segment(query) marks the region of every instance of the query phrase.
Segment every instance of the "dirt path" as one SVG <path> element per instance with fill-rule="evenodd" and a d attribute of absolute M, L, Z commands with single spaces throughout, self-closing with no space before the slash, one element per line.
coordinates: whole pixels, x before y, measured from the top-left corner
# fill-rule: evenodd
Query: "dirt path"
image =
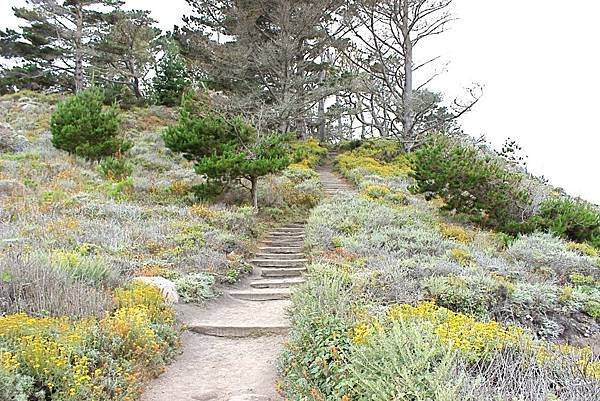
<path fill-rule="evenodd" d="M 177 310 L 179 318 L 188 328 L 182 339 L 183 345 L 182 353 L 163 375 L 149 385 L 142 397 L 143 401 L 278 401 L 283 399 L 276 391 L 277 378 L 276 361 L 282 349 L 290 324 L 286 315 L 292 285 L 304 282 L 302 275 L 306 270 L 306 261 L 302 249 L 304 238 L 304 227 L 300 224 L 292 224 L 271 230 L 259 243 L 258 250 L 253 261 L 254 270 L 251 276 L 237 287 L 228 291 L 220 298 L 202 306 L 178 305 Z M 342 192 L 354 191 L 352 187 L 332 173 L 329 165 L 319 170 L 326 195 L 330 196 Z"/>
<path fill-rule="evenodd" d="M 274 401 L 283 399 L 276 392 L 277 377 L 276 362 L 289 327 L 286 311 L 289 304 L 290 289 L 293 285 L 303 282 L 302 275 L 306 268 L 302 247 L 304 239 L 304 227 L 300 224 L 291 224 L 270 231 L 260 242 L 257 253 L 252 261 L 254 270 L 251 276 L 235 288 L 229 290 L 221 297 L 203 306 L 177 305 L 178 318 L 189 328 L 183 337 L 183 352 L 161 377 L 151 383 L 142 397 L 143 401 L 187 401 L 192 400 L 215 401 Z"/>

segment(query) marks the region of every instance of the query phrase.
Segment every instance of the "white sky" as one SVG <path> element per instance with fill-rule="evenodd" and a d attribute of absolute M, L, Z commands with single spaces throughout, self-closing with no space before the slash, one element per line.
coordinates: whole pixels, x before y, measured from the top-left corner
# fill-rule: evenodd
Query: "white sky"
<path fill-rule="evenodd" d="M 439 52 L 449 64 L 447 73 L 434 82 L 433 87 L 454 96 L 461 93 L 461 89 L 476 81 L 485 86 L 484 96 L 473 112 L 463 118 L 462 124 L 466 132 L 476 136 L 484 133 L 498 147 L 508 135 L 517 140 L 529 156 L 530 171 L 548 177 L 554 185 L 563 187 L 569 192 L 600 204 L 600 149 L 600 129 L 595 117 L 600 105 L 596 98 L 600 93 L 600 54 L 597 50 L 600 33 L 597 18 L 600 13 L 600 2 L 593 0 L 572 0 L 567 3 L 559 0 L 505 0 L 501 1 L 455 0 L 455 16 L 460 19 L 452 24 L 450 31 L 428 43 L 425 52 Z M 127 0 L 128 7 L 151 10 L 163 29 L 171 29 L 188 10 L 185 0 L 154 1 L 142 0 Z M 0 27 L 15 26 L 10 7 L 22 4 L 22 0 L 0 0 Z"/>

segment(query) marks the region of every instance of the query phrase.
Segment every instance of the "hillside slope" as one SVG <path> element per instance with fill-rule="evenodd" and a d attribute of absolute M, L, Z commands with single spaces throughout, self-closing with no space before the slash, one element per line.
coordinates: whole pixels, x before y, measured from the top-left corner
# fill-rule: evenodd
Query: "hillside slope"
<path fill-rule="evenodd" d="M 586 245 L 570 243 L 547 233 L 536 232 L 509 238 L 504 234 L 481 229 L 440 208 L 446 204 L 439 198 L 428 201 L 410 192 L 415 182 L 409 176 L 412 169 L 404 156 L 385 155 L 379 146 L 368 142 L 355 150 L 337 156 L 337 169 L 356 185 L 361 195 L 341 195 L 325 201 L 314 209 L 307 223 L 307 241 L 314 259 L 307 282 L 295 295 L 292 308 L 293 326 L 291 340 L 281 360 L 285 393 L 289 399 L 300 400 L 533 400 L 595 400 L 600 393 L 600 323 L 598 314 L 600 263 L 597 251 Z"/>
<path fill-rule="evenodd" d="M 269 176 L 260 182 L 260 199 L 265 211 L 257 215 L 250 206 L 247 191 L 235 188 L 214 204 L 199 202 L 192 187 L 202 181 L 194 171 L 192 163 L 168 150 L 163 143 L 160 132 L 175 121 L 175 110 L 163 107 L 136 108 L 121 113 L 121 130 L 134 146 L 126 156 L 133 168 L 131 176 L 118 179 L 103 174 L 97 164 L 70 155 L 52 147 L 48 121 L 60 97 L 26 92 L 0 98 L 0 400 L 27 400 L 37 398 L 68 400 L 94 399 L 129 400 L 137 398 L 149 379 L 160 373 L 178 351 L 179 327 L 169 301 L 196 303 L 218 296 L 224 286 L 237 282 L 251 269 L 245 258 L 251 254 L 256 237 L 275 220 L 284 221 L 301 217 L 320 197 L 320 188 L 309 168 L 300 167 L 288 169 L 282 176 Z M 154 287 L 131 279 L 144 276 L 144 282 L 158 283 L 162 294 Z"/>

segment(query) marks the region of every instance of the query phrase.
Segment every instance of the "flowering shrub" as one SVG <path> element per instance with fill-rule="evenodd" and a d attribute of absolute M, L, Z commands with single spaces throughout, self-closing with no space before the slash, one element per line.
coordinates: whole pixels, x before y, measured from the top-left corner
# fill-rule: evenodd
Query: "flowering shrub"
<path fill-rule="evenodd" d="M 461 248 L 454 248 L 449 251 L 450 256 L 457 262 L 461 265 L 465 267 L 472 265 L 474 263 L 474 259 L 472 255 L 466 250 Z"/>
<path fill-rule="evenodd" d="M 498 301 L 497 296 L 502 286 L 501 282 L 493 279 L 489 276 L 483 275 L 475 275 L 471 274 L 463 276 L 457 276 L 452 274 L 444 277 L 432 276 L 425 279 L 422 283 L 423 287 L 430 296 L 440 305 L 448 308 L 454 311 L 465 313 L 482 319 L 486 319 L 490 318 L 490 313 Z"/>
<path fill-rule="evenodd" d="M 296 167 L 312 168 L 316 167 L 327 154 L 328 153 L 328 149 L 320 145 L 318 141 L 312 137 L 308 139 L 294 142 L 290 145 L 292 156 L 291 154 L 292 165 Z"/>
<path fill-rule="evenodd" d="M 318 262 L 310 267 L 311 274 L 293 297 L 292 339 L 282 361 L 283 390 L 288 399 L 305 401 L 324 400 L 438 401 L 553 400 L 573 401 L 595 397 L 597 393 L 599 359 L 589 348 L 562 347 L 550 343 L 557 340 L 582 344 L 589 343 L 599 328 L 597 320 L 600 309 L 596 263 L 598 259 L 590 246 L 570 245 L 551 235 L 537 233 L 514 238 L 501 245 L 496 233 L 469 229 L 450 223 L 452 216 L 439 217 L 436 205 L 406 191 L 409 178 L 384 176 L 390 170 L 376 170 L 382 166 L 388 168 L 398 156 L 391 148 L 380 154 L 359 144 L 352 147 L 355 155 L 346 154 L 349 163 L 361 163 L 366 158 L 375 175 L 363 166 L 344 171 L 338 162 L 338 169 L 358 186 L 362 196 L 339 196 L 323 202 L 312 211 L 307 223 L 306 242 Z M 395 191 L 406 195 L 406 205 L 396 207 L 386 198 Z"/>
<path fill-rule="evenodd" d="M 599 251 L 595 248 L 588 244 L 582 243 L 571 242 L 567 244 L 567 246 L 568 250 L 575 251 L 580 253 L 586 256 L 593 257 L 599 257 L 600 255 Z"/>
<path fill-rule="evenodd" d="M 75 320 L 65 317 L 31 317 L 24 314 L 17 314 L 0 317 L 0 379 L 0 395 L 8 393 L 15 400 L 45 399 L 68 400 L 74 401 L 83 399 L 104 400 L 132 400 L 138 396 L 142 384 L 150 375 L 159 373 L 165 364 L 172 356 L 177 343 L 177 336 L 173 328 L 173 314 L 164 303 L 159 292 L 154 288 L 138 284 L 115 292 L 115 296 L 118 307 L 113 314 L 102 319 L 90 318 Z"/>
<path fill-rule="evenodd" d="M 400 401 L 423 400 L 449 401 L 458 399 L 458 392 L 462 383 L 460 375 L 456 373 L 457 360 L 456 353 L 431 331 L 432 325 L 425 321 L 394 320 L 387 331 L 375 332 L 368 343 L 360 343 L 351 348 L 348 365 L 348 371 L 351 375 L 353 385 L 350 391 L 349 400 L 393 400 Z"/>
<path fill-rule="evenodd" d="M 363 156 L 356 156 L 352 152 L 340 154 L 336 159 L 336 167 L 341 173 L 345 175 L 349 174 L 352 170 L 360 168 L 366 170 L 368 173 L 378 175 L 383 177 L 406 176 L 412 171 L 409 162 L 402 156 L 392 163 L 387 163 L 379 161 L 375 158 Z"/>
<path fill-rule="evenodd" d="M 402 191 L 393 190 L 385 185 L 367 185 L 361 190 L 362 194 L 369 199 L 374 200 L 380 201 L 388 203 L 392 205 L 404 205 L 406 202 L 406 197 Z"/>
<path fill-rule="evenodd" d="M 291 164 L 287 169 L 282 172 L 283 176 L 287 178 L 294 183 L 297 184 L 307 180 L 314 179 L 319 177 L 315 171 L 303 164 Z"/>
<path fill-rule="evenodd" d="M 440 224 L 440 231 L 444 237 L 458 242 L 463 244 L 467 244 L 473 241 L 473 235 L 466 230 L 461 226 L 446 224 Z"/>
<path fill-rule="evenodd" d="M 411 319 L 424 320 L 430 322 L 434 325 L 433 331 L 440 339 L 460 351 L 464 355 L 471 359 L 477 359 L 494 349 L 516 343 L 523 334 L 523 330 L 515 327 L 505 327 L 496 321 L 481 322 L 470 316 L 464 314 L 453 312 L 448 309 L 436 306 L 433 302 L 422 302 L 414 306 L 404 304 L 391 307 L 388 314 L 392 320 L 405 319 Z"/>

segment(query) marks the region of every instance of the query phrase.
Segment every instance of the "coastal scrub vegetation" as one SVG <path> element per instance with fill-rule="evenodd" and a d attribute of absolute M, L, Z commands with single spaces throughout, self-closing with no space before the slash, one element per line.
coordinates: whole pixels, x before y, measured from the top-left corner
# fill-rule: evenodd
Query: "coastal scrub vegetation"
<path fill-rule="evenodd" d="M 534 197 L 523 183 L 532 178 L 468 143 L 435 137 L 432 142 L 409 153 L 393 153 L 378 140 L 355 144 L 337 156 L 337 170 L 359 187 L 361 196 L 341 195 L 322 202 L 311 212 L 307 227 L 307 245 L 311 250 L 313 262 L 306 282 L 293 296 L 291 337 L 280 360 L 283 390 L 290 399 L 467 400 L 521 399 L 526 400 L 573 400 L 593 398 L 600 387 L 600 360 L 598 354 L 600 280 L 598 252 L 591 241 L 567 234 L 567 230 L 550 229 L 540 222 L 547 206 L 555 201 L 551 194 L 533 209 L 529 203 Z M 561 227 L 592 227 L 594 220 L 585 218 L 588 213 L 565 213 Z M 350 169 L 344 160 L 362 153 L 373 160 L 359 159 Z M 522 194 L 519 214 L 508 201 L 516 194 Z M 408 168 L 391 174 L 386 173 L 397 166 L 399 160 L 408 161 Z M 490 207 L 505 207 L 506 213 L 486 213 Z M 496 179 L 506 184 L 487 187 L 487 183 Z M 598 210 L 586 203 L 585 210 L 592 215 Z M 383 155 L 372 154 L 373 148 L 386 149 Z M 536 210 L 524 219 L 522 210 Z M 569 204 L 584 204 L 564 197 Z M 381 164 L 374 170 L 372 160 Z"/>
<path fill-rule="evenodd" d="M 94 91 L 64 99 L 27 92 L 0 98 L 0 115 L 20 136 L 0 136 L 4 148 L 0 156 L 0 400 L 52 399 L 57 400 L 137 400 L 146 382 L 160 373 L 179 351 L 179 326 L 173 315 L 171 292 L 152 283 L 170 282 L 181 302 L 200 303 L 219 295 L 223 285 L 239 282 L 251 268 L 246 261 L 256 238 L 274 221 L 296 221 L 321 199 L 322 192 L 317 173 L 312 169 L 328 150 L 311 141 L 290 141 L 283 156 L 298 163 L 276 175 L 261 176 L 258 195 L 262 210 L 257 214 L 245 189 L 234 184 L 210 204 L 197 197 L 193 188 L 206 180 L 194 171 L 193 163 L 166 147 L 160 133 L 177 122 L 177 111 L 160 106 L 119 110 L 119 106 L 98 105 L 99 91 Z M 105 119 L 81 114 L 65 123 L 65 106 L 92 96 L 95 112 L 119 114 L 119 124 L 109 126 L 116 137 L 97 135 L 91 139 L 119 138 L 120 155 L 107 152 L 85 153 L 54 147 L 50 121 L 64 122 L 69 131 L 78 127 L 98 133 L 106 132 Z M 130 143 L 128 151 L 121 143 Z"/>

